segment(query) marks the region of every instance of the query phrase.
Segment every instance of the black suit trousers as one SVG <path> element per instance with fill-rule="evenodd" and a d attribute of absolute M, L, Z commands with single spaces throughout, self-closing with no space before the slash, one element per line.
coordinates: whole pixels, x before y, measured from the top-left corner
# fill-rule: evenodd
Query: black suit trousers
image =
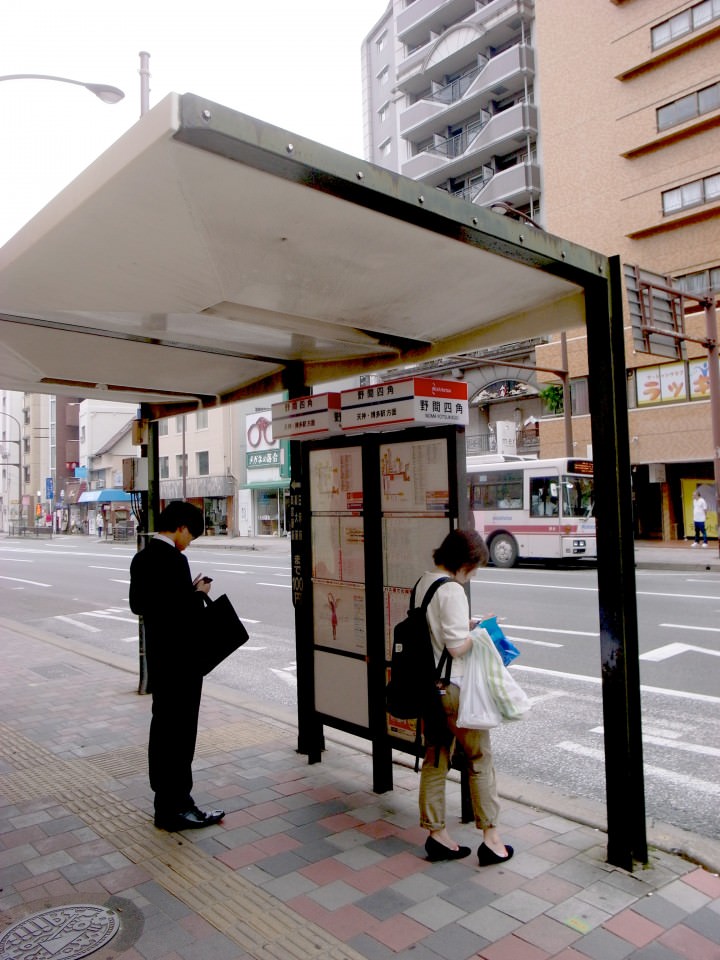
<path fill-rule="evenodd" d="M 150 786 L 155 793 L 155 813 L 162 815 L 171 815 L 188 810 L 193 806 L 192 791 L 193 784 L 192 765 L 196 743 L 199 711 L 202 691 L 202 676 L 177 678 L 175 682 L 160 681 L 153 683 L 152 692 L 153 703 L 148 752 Z"/>

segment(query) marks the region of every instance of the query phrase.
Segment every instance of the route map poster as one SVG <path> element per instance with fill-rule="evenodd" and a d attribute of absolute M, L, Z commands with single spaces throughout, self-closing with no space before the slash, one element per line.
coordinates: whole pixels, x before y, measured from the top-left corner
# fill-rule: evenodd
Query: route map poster
<path fill-rule="evenodd" d="M 364 526 L 362 517 L 334 515 L 312 515 L 312 578 L 363 583 L 365 579 L 364 550 Z"/>
<path fill-rule="evenodd" d="M 364 585 L 319 581 L 313 581 L 313 602 L 315 633 L 315 646 L 344 651 L 349 653 L 365 655 L 367 651 L 365 597 Z"/>
<path fill-rule="evenodd" d="M 446 442 L 442 439 L 385 444 L 380 446 L 381 490 L 381 509 L 384 513 L 402 511 L 444 513 L 449 509 L 449 486 Z"/>
<path fill-rule="evenodd" d="M 362 486 L 362 451 L 360 447 L 343 447 L 341 448 L 323 449 L 311 451 L 309 456 L 311 503 L 311 512 L 353 511 L 357 512 L 362 510 L 363 503 Z"/>

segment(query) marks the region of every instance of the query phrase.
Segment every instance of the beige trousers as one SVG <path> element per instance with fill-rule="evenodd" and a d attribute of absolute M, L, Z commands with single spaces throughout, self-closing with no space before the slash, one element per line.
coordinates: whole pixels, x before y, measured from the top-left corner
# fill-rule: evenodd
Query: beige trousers
<path fill-rule="evenodd" d="M 499 805 L 489 731 L 458 728 L 456 724 L 459 705 L 460 688 L 451 682 L 442 697 L 449 730 L 462 748 L 467 758 L 470 791 L 475 822 L 478 829 L 485 829 L 498 825 Z M 453 743 L 445 747 L 429 746 L 426 750 L 421 772 L 419 797 L 420 825 L 430 831 L 437 831 L 446 827 L 445 812 L 445 788 Z"/>

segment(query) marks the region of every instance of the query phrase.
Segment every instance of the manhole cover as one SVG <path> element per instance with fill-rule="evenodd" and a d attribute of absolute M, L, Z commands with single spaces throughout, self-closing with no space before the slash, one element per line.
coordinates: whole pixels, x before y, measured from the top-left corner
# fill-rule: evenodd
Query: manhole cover
<path fill-rule="evenodd" d="M 0 957 L 4 960 L 81 960 L 110 941 L 119 929 L 119 919 L 112 910 L 94 904 L 74 904 L 45 910 L 35 913 L 12 925 L 0 936 Z"/>

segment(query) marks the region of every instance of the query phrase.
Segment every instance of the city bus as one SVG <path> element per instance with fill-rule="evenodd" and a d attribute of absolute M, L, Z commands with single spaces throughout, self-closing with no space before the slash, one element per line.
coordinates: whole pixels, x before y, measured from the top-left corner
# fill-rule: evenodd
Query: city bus
<path fill-rule="evenodd" d="M 591 460 L 561 458 L 544 460 L 512 458 L 501 459 L 477 456 L 467 458 L 467 476 L 471 522 L 487 543 L 492 563 L 497 567 L 512 567 L 520 560 L 529 558 L 548 559 L 596 558 L 596 537 L 594 511 L 593 464 Z"/>

